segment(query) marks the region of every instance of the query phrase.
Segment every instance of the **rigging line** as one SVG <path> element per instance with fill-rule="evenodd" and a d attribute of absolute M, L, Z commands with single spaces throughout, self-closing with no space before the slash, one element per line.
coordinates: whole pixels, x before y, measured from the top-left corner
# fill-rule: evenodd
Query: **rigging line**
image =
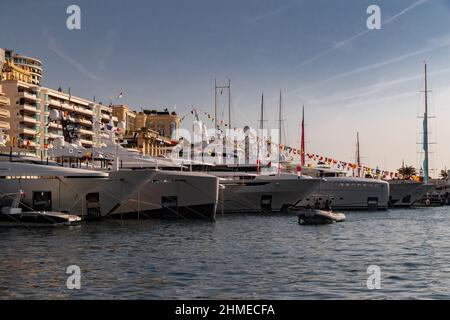
<path fill-rule="evenodd" d="M 174 213 L 180 217 L 186 219 L 186 217 L 185 217 L 173 209 L 172 209 L 169 207 L 163 207 L 159 204 L 154 203 L 146 201 L 147 202 L 141 202 L 144 203 L 149 204 L 158 208 L 159 209 L 166 209 Z M 152 215 L 150 210 L 146 210 L 142 211 L 133 211 L 138 213 L 138 215 L 142 215 L 144 217 L 149 218 L 147 219 L 151 218 L 151 214 Z M 118 219 L 114 219 L 112 216 L 113 213 L 109 213 L 104 217 L 107 217 L 113 220 L 117 220 Z M 122 216 L 127 213 L 119 212 L 121 213 L 115 213 L 118 215 Z M 132 209 L 136 209 L 134 208 L 130 206 Z"/>
<path fill-rule="evenodd" d="M 80 194 L 73 189 L 66 183 L 64 181 L 63 182 L 61 177 L 57 177 L 57 178 L 60 182 L 61 183 L 74 193 L 76 196 L 76 197 L 72 205 L 67 209 L 72 210 L 81 200 L 82 202 L 82 198 Z M 61 209 L 60 207 L 59 209 Z M 82 209 L 83 211 L 83 208 Z"/>
<path fill-rule="evenodd" d="M 206 195 L 207 195 L 206 192 L 205 192 L 198 187 L 187 181 L 183 181 L 183 182 L 192 187 L 196 189 L 202 193 Z M 217 204 L 219 203 L 219 199 L 218 199 L 216 200 Z M 219 198 L 219 196 L 217 197 Z M 220 193 L 220 190 L 219 191 Z"/>

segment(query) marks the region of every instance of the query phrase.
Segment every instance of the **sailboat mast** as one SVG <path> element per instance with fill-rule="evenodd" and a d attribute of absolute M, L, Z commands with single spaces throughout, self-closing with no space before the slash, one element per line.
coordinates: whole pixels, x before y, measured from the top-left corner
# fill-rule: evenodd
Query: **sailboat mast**
<path fill-rule="evenodd" d="M 231 130 L 231 81 L 232 80 L 228 79 L 228 129 Z"/>
<path fill-rule="evenodd" d="M 301 132 L 301 165 L 302 167 L 305 166 L 305 137 L 304 120 L 304 105 L 302 108 L 302 115 Z"/>
<path fill-rule="evenodd" d="M 280 89 L 279 104 L 279 130 L 278 157 L 278 174 L 282 173 L 281 172 L 281 151 L 282 133 L 282 96 L 281 91 Z"/>
<path fill-rule="evenodd" d="M 261 141 L 264 141 L 264 136 L 263 132 L 264 126 L 264 94 L 262 93 L 261 103 L 260 126 L 260 136 L 261 134 L 262 138 L 257 138 L 257 170 L 259 173 L 260 157 L 260 145 Z"/>
<path fill-rule="evenodd" d="M 425 107 L 423 123 L 423 140 L 424 160 L 423 164 L 424 176 L 424 181 L 426 184 L 429 180 L 429 160 L 428 139 L 428 95 L 427 72 L 427 65 L 426 61 L 424 66 L 425 70 L 425 89 L 424 93 L 425 101 Z"/>
<path fill-rule="evenodd" d="M 215 140 L 218 136 L 217 131 L 217 96 L 217 81 L 215 78 L 214 83 L 214 118 L 214 136 Z"/>
<path fill-rule="evenodd" d="M 357 133 L 357 149 L 356 153 L 357 167 L 358 165 L 357 171 L 358 177 L 361 177 L 361 165 L 360 150 L 359 133 L 358 131 Z"/>
<path fill-rule="evenodd" d="M 260 123 L 260 129 L 263 130 L 264 128 L 264 94 L 262 94 L 261 104 L 261 108 Z"/>

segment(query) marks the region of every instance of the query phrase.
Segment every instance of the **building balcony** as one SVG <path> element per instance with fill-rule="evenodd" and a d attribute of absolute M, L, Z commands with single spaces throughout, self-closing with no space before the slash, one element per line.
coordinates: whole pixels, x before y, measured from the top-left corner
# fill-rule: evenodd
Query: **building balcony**
<path fill-rule="evenodd" d="M 74 110 L 74 107 L 66 103 L 62 103 L 61 107 L 62 107 L 63 110 L 72 111 Z"/>
<path fill-rule="evenodd" d="M 101 119 L 104 120 L 110 120 L 110 116 L 107 114 L 101 114 Z"/>
<path fill-rule="evenodd" d="M 91 130 L 87 130 L 82 128 L 79 128 L 75 130 L 76 132 L 84 135 L 88 135 L 93 136 L 94 134 L 95 133 Z"/>
<path fill-rule="evenodd" d="M 18 96 L 20 100 L 20 98 L 22 98 L 30 100 L 34 102 L 37 102 L 41 100 L 35 95 L 27 92 L 19 92 Z"/>
<path fill-rule="evenodd" d="M 0 105 L 9 105 L 10 103 L 10 99 L 8 97 L 1 95 L 0 96 Z"/>
<path fill-rule="evenodd" d="M 10 118 L 10 111 L 6 109 L 1 109 L 0 107 L 0 118 Z"/>
<path fill-rule="evenodd" d="M 40 122 L 33 117 L 27 116 L 25 115 L 20 118 L 20 122 L 35 124 L 39 123 Z"/>
<path fill-rule="evenodd" d="M 60 108 L 61 108 L 61 102 L 57 100 L 53 99 L 49 99 L 48 101 L 48 105 L 53 107 Z"/>
<path fill-rule="evenodd" d="M 19 109 L 21 110 L 28 111 L 34 113 L 40 113 L 40 110 L 35 106 L 28 104 L 22 104 L 24 105 L 20 105 Z"/>
<path fill-rule="evenodd" d="M 94 114 L 92 110 L 80 107 L 75 106 L 73 109 L 75 112 L 85 115 L 93 116 L 93 114 Z"/>
<path fill-rule="evenodd" d="M 107 105 L 100 105 L 100 110 L 103 111 L 108 112 L 106 113 L 111 113 L 112 111 L 112 107 L 111 107 Z"/>
<path fill-rule="evenodd" d="M 19 129 L 19 134 L 22 134 L 34 136 L 37 134 L 36 130 L 33 128 L 26 127 L 22 126 L 20 126 Z"/>
<path fill-rule="evenodd" d="M 76 118 L 74 122 L 77 123 L 82 124 L 88 126 L 92 126 L 93 124 L 91 120 L 79 118 Z"/>
<path fill-rule="evenodd" d="M 2 120 L 0 120 L 0 130 L 9 130 L 10 128 L 10 123 Z"/>

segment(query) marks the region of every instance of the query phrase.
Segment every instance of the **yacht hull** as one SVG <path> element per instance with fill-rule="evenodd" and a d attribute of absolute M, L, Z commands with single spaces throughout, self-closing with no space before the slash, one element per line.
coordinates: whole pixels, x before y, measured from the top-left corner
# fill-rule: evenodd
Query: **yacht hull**
<path fill-rule="evenodd" d="M 247 182 L 221 181 L 221 183 L 224 187 L 221 191 L 218 207 L 218 212 L 229 213 L 262 213 L 264 214 L 282 212 L 287 212 L 289 208 L 293 207 L 312 192 L 319 185 L 320 179 L 298 179 L 295 177 L 292 179 L 265 179 L 262 177 L 256 180 Z"/>
<path fill-rule="evenodd" d="M 388 183 L 380 180 L 374 180 L 353 178 L 341 177 L 328 177 L 321 182 L 319 188 L 309 197 L 303 200 L 299 205 L 301 207 L 314 207 L 317 200 L 321 203 L 327 199 L 331 199 L 331 206 L 333 210 L 384 210 L 388 208 L 389 200 L 389 187 Z"/>
<path fill-rule="evenodd" d="M 33 164 L 11 163 L 2 163 L 0 169 L 4 172 L 0 178 L 0 197 L 6 194 L 15 195 L 21 192 L 20 205 L 24 211 L 52 211 L 81 216 L 88 219 L 98 219 L 108 214 L 129 198 L 128 197 L 151 178 L 151 172 L 117 172 L 109 174 L 96 172 L 88 170 L 76 170 L 71 168 L 57 167 Z"/>
<path fill-rule="evenodd" d="M 216 177 L 200 173 L 183 172 L 173 171 L 156 171 L 150 180 L 145 183 L 117 208 L 110 213 L 110 217 L 122 219 L 174 218 L 187 219 L 199 219 L 214 220 L 215 218 L 218 196 L 218 180 Z"/>
<path fill-rule="evenodd" d="M 390 182 L 390 207 L 395 208 L 407 208 L 412 206 L 424 196 L 427 192 L 431 191 L 434 187 L 429 185 L 423 185 L 422 183 L 409 181 L 405 182 L 396 181 L 394 182 Z"/>

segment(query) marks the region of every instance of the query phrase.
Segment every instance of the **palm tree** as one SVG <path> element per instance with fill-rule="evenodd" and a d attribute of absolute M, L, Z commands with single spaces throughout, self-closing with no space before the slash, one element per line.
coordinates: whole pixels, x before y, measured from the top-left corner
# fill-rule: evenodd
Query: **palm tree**
<path fill-rule="evenodd" d="M 402 166 L 399 170 L 398 168 L 398 173 L 401 175 L 404 180 L 408 180 L 410 179 L 417 174 L 417 173 L 416 169 L 412 166 Z"/>
<path fill-rule="evenodd" d="M 445 170 L 441 170 L 440 173 L 440 177 L 441 175 L 442 180 L 446 180 L 448 177 L 448 172 Z"/>

